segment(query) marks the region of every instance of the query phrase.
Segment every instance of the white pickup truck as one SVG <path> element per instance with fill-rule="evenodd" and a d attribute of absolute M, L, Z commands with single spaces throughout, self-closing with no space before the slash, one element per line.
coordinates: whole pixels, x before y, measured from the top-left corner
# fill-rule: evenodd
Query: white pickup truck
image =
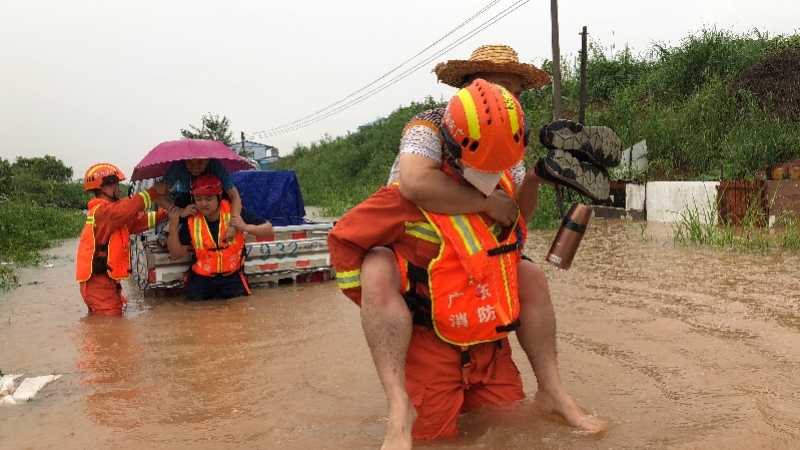
<path fill-rule="evenodd" d="M 327 236 L 335 222 L 313 222 L 304 219 L 305 211 L 294 171 L 252 171 L 232 172 L 231 178 L 240 194 L 244 206 L 272 223 L 275 231 L 274 238 L 256 238 L 247 234 L 245 249 L 245 271 L 251 284 L 275 285 L 298 282 L 325 281 L 335 277 L 327 245 Z M 157 230 L 150 230 L 144 233 L 131 236 L 130 248 L 132 276 L 142 290 L 146 292 L 178 289 L 183 287 L 183 274 L 189 268 L 193 253 L 189 253 L 179 260 L 171 261 L 168 251 L 158 244 Z"/>

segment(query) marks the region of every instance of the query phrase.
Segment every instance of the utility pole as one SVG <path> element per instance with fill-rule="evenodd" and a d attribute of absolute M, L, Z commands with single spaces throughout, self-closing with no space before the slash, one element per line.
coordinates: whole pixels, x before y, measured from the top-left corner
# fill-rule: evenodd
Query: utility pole
<path fill-rule="evenodd" d="M 582 41 L 580 75 L 580 89 L 579 112 L 579 124 L 585 124 L 585 112 L 587 100 L 586 72 L 587 70 L 587 28 L 585 25 L 581 33 Z"/>
<path fill-rule="evenodd" d="M 243 131 L 241 131 L 241 148 L 242 148 L 241 152 L 241 156 L 246 159 L 247 155 L 245 148 L 245 135 Z"/>
<path fill-rule="evenodd" d="M 561 75 L 560 58 L 558 15 L 558 5 L 557 0 L 551 0 L 552 41 L 553 61 L 553 96 L 554 120 L 561 119 L 562 115 Z"/>

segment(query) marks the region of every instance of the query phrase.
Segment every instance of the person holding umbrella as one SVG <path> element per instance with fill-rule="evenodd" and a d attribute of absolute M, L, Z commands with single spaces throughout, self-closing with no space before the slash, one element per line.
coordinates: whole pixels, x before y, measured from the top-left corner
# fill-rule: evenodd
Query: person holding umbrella
<path fill-rule="evenodd" d="M 228 176 L 230 172 L 252 169 L 252 165 L 221 142 L 202 139 L 182 139 L 163 142 L 155 147 L 137 164 L 131 177 L 132 181 L 162 178 L 155 185 L 159 193 L 174 189 L 178 195 L 173 200 L 176 205 L 186 209 L 183 216 L 195 214 L 197 211 L 193 204 L 190 191 L 193 182 L 203 175 L 212 175 L 219 179 L 231 205 L 231 215 L 237 217 L 241 214 L 242 202 L 238 191 Z M 164 195 L 155 200 L 162 206 L 169 209 L 174 202 Z M 225 239 L 232 239 L 236 234 L 236 227 L 227 228 Z"/>
<path fill-rule="evenodd" d="M 231 202 L 222 199 L 223 186 L 220 180 L 213 175 L 205 174 L 200 176 L 191 184 L 191 193 L 194 197 L 197 212 L 188 218 L 187 226 L 177 228 L 183 208 L 174 205 L 168 209 L 169 220 L 167 245 L 171 259 L 176 260 L 184 256 L 190 248 L 194 248 L 195 258 L 185 277 L 186 301 L 208 300 L 218 295 L 224 299 L 250 295 L 250 289 L 243 270 L 245 255 L 245 241 L 242 231 L 260 237 L 274 237 L 274 230 L 271 224 L 247 209 L 243 209 L 240 216 L 233 216 Z M 232 228 L 235 229 L 233 238 L 225 240 L 226 232 Z"/>
<path fill-rule="evenodd" d="M 215 159 L 205 158 L 197 158 L 181 161 L 175 161 L 170 167 L 167 172 L 155 186 L 159 189 L 174 189 L 178 193 L 173 204 L 182 208 L 188 208 L 183 215 L 190 215 L 197 212 L 196 206 L 192 200 L 190 191 L 193 182 L 203 175 L 211 175 L 220 180 L 224 192 L 227 196 L 231 204 L 231 215 L 238 218 L 241 214 L 242 206 L 241 197 L 222 164 Z M 229 227 L 224 239 L 234 239 L 236 232 L 236 227 Z M 167 208 L 172 205 L 167 203 Z"/>

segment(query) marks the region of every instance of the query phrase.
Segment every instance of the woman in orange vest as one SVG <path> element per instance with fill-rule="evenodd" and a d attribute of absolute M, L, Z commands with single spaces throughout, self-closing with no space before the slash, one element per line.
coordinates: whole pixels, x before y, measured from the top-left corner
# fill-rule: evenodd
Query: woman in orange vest
<path fill-rule="evenodd" d="M 168 229 L 169 233 L 167 244 L 171 259 L 176 260 L 184 256 L 190 248 L 194 249 L 195 255 L 192 265 L 186 274 L 185 280 L 186 300 L 191 301 L 208 300 L 218 296 L 225 299 L 249 295 L 250 290 L 243 268 L 245 256 L 245 241 L 243 231 L 261 238 L 275 236 L 272 224 L 243 207 L 240 216 L 232 215 L 231 202 L 222 199 L 223 190 L 221 180 L 213 175 L 201 175 L 192 184 L 192 192 L 197 213 L 189 217 L 187 224 L 178 228 L 181 208 L 172 206 L 168 211 L 169 221 Z M 230 226 L 238 230 L 233 239 L 225 239 L 226 233 Z"/>
<path fill-rule="evenodd" d="M 76 278 L 80 285 L 80 292 L 91 313 L 108 316 L 121 316 L 123 305 L 128 301 L 122 296 L 120 280 L 127 279 L 130 273 L 129 234 L 135 234 L 156 226 L 158 222 L 167 218 L 164 209 L 142 213 L 151 208 L 153 199 L 158 195 L 156 188 L 149 189 L 131 197 L 120 200 L 120 181 L 125 180 L 125 175 L 115 166 L 104 162 L 91 166 L 87 171 L 84 178 L 85 191 L 93 192 L 95 196 L 88 204 L 88 212 L 86 224 L 81 235 L 76 260 L 77 265 Z"/>

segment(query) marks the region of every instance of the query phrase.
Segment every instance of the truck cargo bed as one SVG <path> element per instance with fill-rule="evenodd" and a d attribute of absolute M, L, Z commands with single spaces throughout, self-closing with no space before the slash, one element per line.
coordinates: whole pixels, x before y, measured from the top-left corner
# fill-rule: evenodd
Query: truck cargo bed
<path fill-rule="evenodd" d="M 330 257 L 327 245 L 327 234 L 333 228 L 334 222 L 320 222 L 296 225 L 276 226 L 274 238 L 264 239 L 246 235 L 244 270 L 251 285 L 275 285 L 298 282 L 322 281 L 335 278 L 335 273 L 330 264 Z M 183 285 L 183 275 L 190 266 L 193 255 L 191 251 L 179 260 L 171 261 L 168 251 L 158 245 L 156 233 L 152 230 L 141 234 L 132 236 L 130 244 L 132 276 L 143 291 L 171 289 L 181 289 Z"/>

